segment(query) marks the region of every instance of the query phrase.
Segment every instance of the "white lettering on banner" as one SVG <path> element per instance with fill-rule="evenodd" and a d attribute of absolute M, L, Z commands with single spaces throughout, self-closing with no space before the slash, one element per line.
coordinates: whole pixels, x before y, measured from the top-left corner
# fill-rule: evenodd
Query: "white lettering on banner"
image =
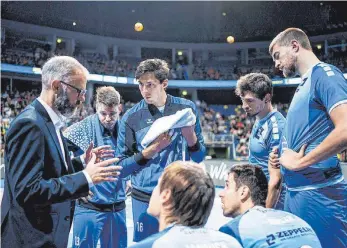
<path fill-rule="evenodd" d="M 210 175 L 212 179 L 214 179 L 225 180 L 225 179 L 227 175 L 227 166 L 223 161 L 219 166 L 217 165 L 210 165 Z"/>

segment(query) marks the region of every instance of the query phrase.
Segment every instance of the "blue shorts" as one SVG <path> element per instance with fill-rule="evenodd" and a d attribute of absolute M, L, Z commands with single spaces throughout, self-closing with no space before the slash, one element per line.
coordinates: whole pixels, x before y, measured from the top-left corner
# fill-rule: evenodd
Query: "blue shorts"
<path fill-rule="evenodd" d="M 88 247 L 97 247 L 98 240 L 100 239 L 100 248 L 110 248 L 112 247 L 119 248 L 127 247 L 126 209 L 116 212 L 102 212 L 93 210 L 80 206 L 76 206 L 75 211 L 73 222 L 73 234 L 72 247 L 77 248 Z"/>
<path fill-rule="evenodd" d="M 158 233 L 159 229 L 159 225 L 158 220 L 147 213 L 147 209 L 149 205 L 147 202 L 143 202 L 132 198 L 133 224 L 134 222 L 134 233 L 133 240 L 134 242 L 138 242 L 152 235 L 153 234 Z"/>
<path fill-rule="evenodd" d="M 347 184 L 344 180 L 343 182 L 330 186 L 318 189 L 301 191 L 289 191 L 288 189 L 285 201 L 285 208 L 284 210 L 292 213 L 298 216 L 307 222 L 315 231 L 320 241 L 323 248 L 338 248 L 347 247 Z"/>

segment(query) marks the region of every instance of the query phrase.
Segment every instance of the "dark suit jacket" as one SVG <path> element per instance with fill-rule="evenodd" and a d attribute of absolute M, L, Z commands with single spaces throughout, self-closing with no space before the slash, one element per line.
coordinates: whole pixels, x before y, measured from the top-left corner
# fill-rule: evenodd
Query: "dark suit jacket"
<path fill-rule="evenodd" d="M 88 195 L 89 189 L 88 182 L 82 171 L 83 165 L 77 161 L 72 162 L 69 157 L 66 142 L 62 137 L 69 170 L 66 169 L 55 128 L 47 112 L 39 101 L 35 100 L 12 122 L 5 139 L 5 184 L 1 215 L 1 246 L 11 248 L 34 247 L 67 247 L 68 238 L 74 210 L 74 199 Z"/>

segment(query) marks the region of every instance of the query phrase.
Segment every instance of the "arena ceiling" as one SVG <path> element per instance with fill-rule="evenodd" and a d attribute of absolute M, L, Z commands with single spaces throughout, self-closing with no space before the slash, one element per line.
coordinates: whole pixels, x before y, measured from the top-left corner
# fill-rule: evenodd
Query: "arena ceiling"
<path fill-rule="evenodd" d="M 156 41 L 204 43 L 215 42 L 225 42 L 227 35 L 233 35 L 237 41 L 252 41 L 269 40 L 276 34 L 285 28 L 295 26 L 303 29 L 310 35 L 326 34 L 341 31 L 347 31 L 347 16 L 344 12 L 347 8 L 347 2 L 286 2 L 282 1 L 270 2 L 220 2 L 214 1 L 192 2 L 173 2 L 169 1 L 153 2 L 126 2 L 122 1 L 116 2 L 85 1 L 81 2 L 61 1 L 2 1 L 1 12 L 1 18 L 11 20 L 68 30 L 120 38 Z M 141 32 L 134 32 L 134 25 L 137 21 L 143 23 L 145 29 Z M 75 27 L 72 22 L 76 22 Z"/>

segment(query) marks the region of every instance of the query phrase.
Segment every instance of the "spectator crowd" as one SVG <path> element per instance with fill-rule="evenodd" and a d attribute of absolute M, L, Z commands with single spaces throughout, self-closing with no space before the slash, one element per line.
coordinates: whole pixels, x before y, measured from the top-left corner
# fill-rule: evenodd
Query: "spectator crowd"
<path fill-rule="evenodd" d="M 274 68 L 273 63 L 271 59 L 261 59 L 257 62 L 253 61 L 248 65 L 243 65 L 226 61 L 218 61 L 210 60 L 204 61 L 200 58 L 196 58 L 192 64 L 188 64 L 187 59 L 178 59 L 173 65 L 170 57 L 165 58 L 171 68 L 170 73 L 170 79 L 177 80 L 236 80 L 243 75 L 254 72 L 259 72 L 267 74 L 271 78 L 282 78 L 282 74 Z M 82 51 L 76 48 L 73 56 L 83 64 L 91 73 L 115 76 L 128 77 L 134 77 L 136 68 L 141 59 L 131 57 L 127 57 L 113 56 L 109 54 L 102 54 L 95 51 Z M 52 52 L 51 46 L 46 44 L 38 46 L 37 44 L 31 44 L 16 46 L 16 43 L 9 40 L 5 41 L 2 45 L 2 51 L 1 62 L 4 63 L 29 66 L 41 67 L 46 60 L 54 55 L 69 55 L 67 51 L 59 46 Z M 334 65 L 344 72 L 347 72 L 347 51 L 340 51 L 331 50 L 328 55 L 318 54 L 319 58 L 326 62 Z"/>

